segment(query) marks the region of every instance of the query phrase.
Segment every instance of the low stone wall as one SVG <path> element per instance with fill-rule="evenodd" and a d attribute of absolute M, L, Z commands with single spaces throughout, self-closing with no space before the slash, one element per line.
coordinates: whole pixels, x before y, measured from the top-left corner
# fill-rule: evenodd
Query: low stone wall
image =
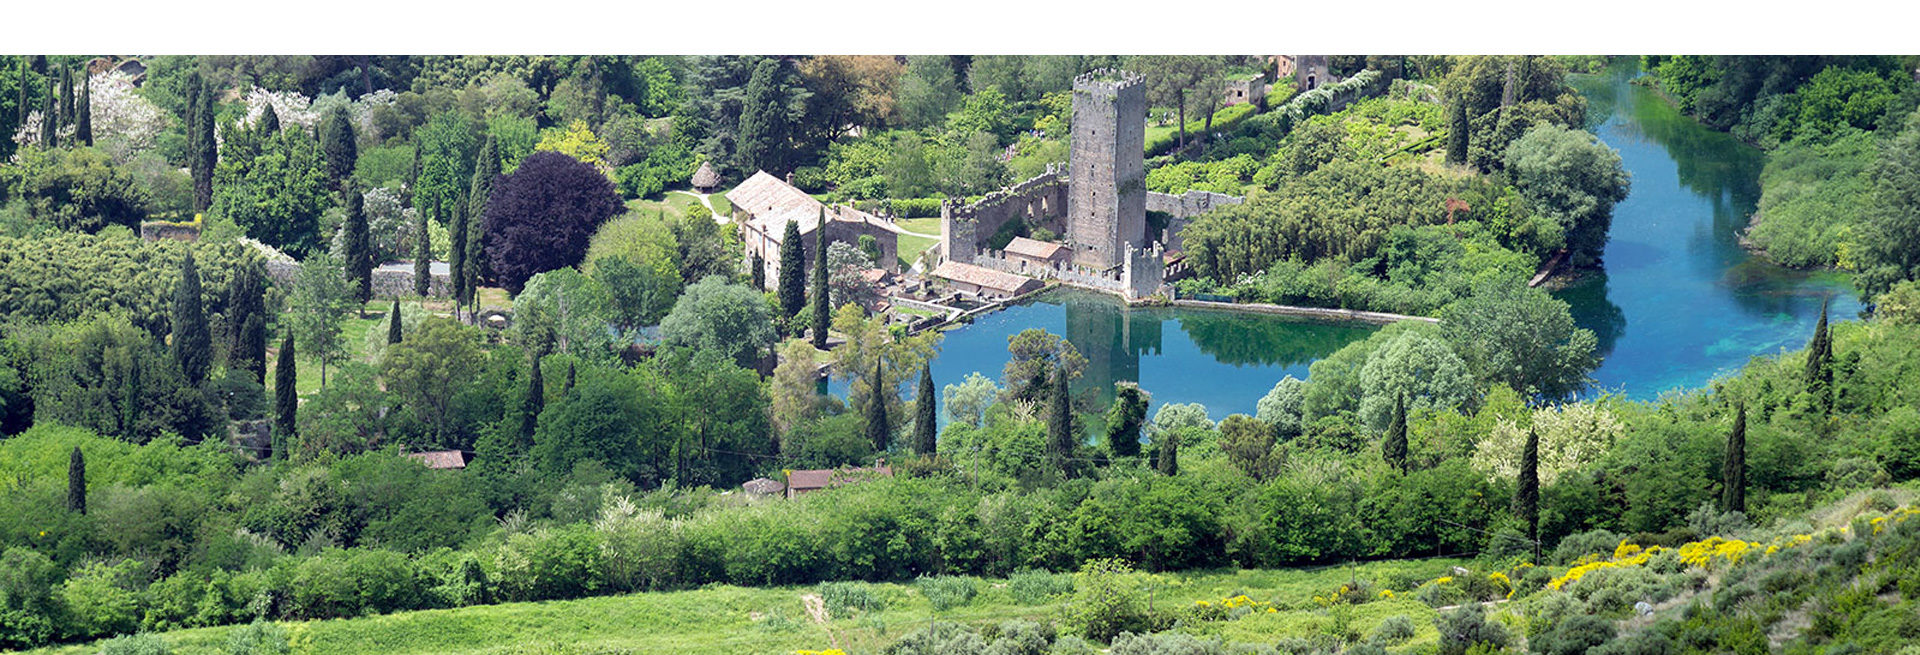
<path fill-rule="evenodd" d="M 187 242 L 193 242 L 198 240 L 201 230 L 200 225 L 192 223 L 177 223 L 165 221 L 148 221 L 140 224 L 140 236 L 143 240 L 152 241 L 163 239 L 169 239 Z"/>
<path fill-rule="evenodd" d="M 1064 167 L 1050 163 L 1046 172 L 1022 182 L 992 192 L 974 203 L 961 205 L 954 199 L 941 207 L 943 236 L 941 255 L 943 260 L 969 263 L 968 257 L 1008 222 L 1015 219 L 1031 219 L 1034 224 L 1048 227 L 1056 232 L 1064 232 L 1068 187 Z"/>
<path fill-rule="evenodd" d="M 413 270 L 375 269 L 372 273 L 372 295 L 377 298 L 410 297 L 415 294 Z M 268 260 L 267 271 L 270 277 L 278 284 L 291 284 L 300 270 L 300 263 L 284 260 Z M 429 297 L 447 297 L 450 283 L 448 276 L 435 273 L 429 283 Z"/>
<path fill-rule="evenodd" d="M 1146 210 L 1167 213 L 1178 219 L 1189 219 L 1217 206 L 1242 204 L 1246 198 L 1214 192 L 1198 190 L 1189 190 L 1183 194 L 1177 195 L 1155 192 L 1147 192 Z"/>

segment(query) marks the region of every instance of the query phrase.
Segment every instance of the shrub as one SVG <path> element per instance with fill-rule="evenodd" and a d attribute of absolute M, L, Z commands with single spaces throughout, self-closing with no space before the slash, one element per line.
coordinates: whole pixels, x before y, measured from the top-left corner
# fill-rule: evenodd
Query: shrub
<path fill-rule="evenodd" d="M 1008 591 L 1015 601 L 1024 605 L 1037 605 L 1050 601 L 1055 596 L 1073 593 L 1075 587 L 1073 577 L 1069 575 L 1039 570 L 1021 570 L 1010 575 L 1007 582 Z"/>
<path fill-rule="evenodd" d="M 1582 655 L 1612 639 L 1614 635 L 1614 628 L 1611 621 L 1591 615 L 1579 614 L 1567 618 L 1545 633 L 1534 637 L 1529 644 L 1533 652 L 1543 655 Z"/>
<path fill-rule="evenodd" d="M 121 636 L 101 643 L 100 655 L 167 655 L 170 651 L 165 641 L 156 635 L 148 634 Z"/>
<path fill-rule="evenodd" d="M 272 622 L 257 621 L 233 631 L 228 639 L 227 650 L 228 655 L 287 655 L 291 650 L 287 631 Z"/>
<path fill-rule="evenodd" d="M 1094 559 L 1086 562 L 1074 577 L 1076 590 L 1073 599 L 1063 609 L 1065 623 L 1092 640 L 1108 641 L 1123 633 L 1150 631 L 1153 622 L 1145 608 L 1143 587 L 1149 580 L 1149 576 L 1135 572 L 1129 564 L 1119 559 Z"/>
<path fill-rule="evenodd" d="M 1156 634 L 1144 634 L 1122 633 L 1112 639 L 1111 655 L 1226 655 L 1229 651 L 1219 637 L 1206 640 L 1184 633 L 1169 632 Z"/>
<path fill-rule="evenodd" d="M 1376 643 L 1386 645 L 1398 645 L 1411 639 L 1416 635 L 1416 630 L 1410 618 L 1405 615 L 1395 615 L 1385 619 L 1377 626 L 1370 639 Z"/>
<path fill-rule="evenodd" d="M 831 617 L 836 618 L 851 618 L 855 609 L 865 613 L 876 613 L 886 610 L 885 600 L 873 593 L 871 585 L 860 582 L 830 582 L 820 586 L 820 594 Z"/>
<path fill-rule="evenodd" d="M 978 591 L 976 581 L 970 578 L 959 576 L 938 576 L 918 578 L 916 585 L 921 594 L 926 597 L 935 610 L 943 611 L 970 603 Z"/>
<path fill-rule="evenodd" d="M 1435 617 L 1435 624 L 1439 632 L 1439 655 L 1463 655 L 1476 648 L 1497 650 L 1505 648 L 1511 639 L 1504 625 L 1488 621 L 1482 608 L 1476 604 L 1459 607 Z"/>

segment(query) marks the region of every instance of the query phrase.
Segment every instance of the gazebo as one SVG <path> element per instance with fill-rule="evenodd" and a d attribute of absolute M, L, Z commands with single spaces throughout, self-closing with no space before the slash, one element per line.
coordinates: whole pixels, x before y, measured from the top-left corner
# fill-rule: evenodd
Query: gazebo
<path fill-rule="evenodd" d="M 709 162 L 703 162 L 691 178 L 691 183 L 698 192 L 704 194 L 711 193 L 720 183 L 719 175 L 712 169 Z"/>

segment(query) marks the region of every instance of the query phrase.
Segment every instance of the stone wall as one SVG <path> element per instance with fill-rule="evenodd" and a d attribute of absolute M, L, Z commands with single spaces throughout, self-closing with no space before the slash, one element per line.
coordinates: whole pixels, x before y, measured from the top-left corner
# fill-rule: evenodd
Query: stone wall
<path fill-rule="evenodd" d="M 1063 231 L 1067 208 L 1068 184 L 1060 166 L 1050 163 L 1045 172 L 1028 180 L 991 192 L 977 202 L 963 205 L 953 199 L 941 207 L 942 239 L 940 253 L 943 260 L 969 263 L 974 252 L 984 247 L 987 240 L 1009 221 L 1018 218 L 1059 233 Z"/>
<path fill-rule="evenodd" d="M 1163 258 L 1164 250 L 1159 244 L 1142 248 L 1128 247 L 1121 265 L 1116 269 L 1098 270 L 1076 265 L 1038 265 L 1027 259 L 1008 255 L 1002 251 L 979 249 L 973 254 L 971 263 L 986 268 L 1043 280 L 1053 280 L 1074 286 L 1115 293 L 1129 300 L 1137 300 L 1166 291 L 1166 270 Z"/>
<path fill-rule="evenodd" d="M 187 242 L 197 241 L 201 230 L 198 223 L 179 223 L 164 221 L 148 221 L 140 224 L 140 236 L 143 240 L 150 241 L 161 239 L 170 239 Z"/>
<path fill-rule="evenodd" d="M 1104 270 L 1118 266 L 1124 259 L 1126 246 L 1145 242 L 1145 177 L 1144 158 L 1146 102 L 1142 76 L 1126 71 L 1096 70 L 1077 77 L 1073 85 L 1067 230 L 1068 244 L 1074 247 L 1076 264 Z"/>
<path fill-rule="evenodd" d="M 375 269 L 372 273 L 372 295 L 377 298 L 410 297 L 414 295 L 413 272 L 410 268 L 405 270 Z M 268 260 L 267 265 L 267 273 L 276 283 L 284 285 L 291 284 L 300 270 L 300 266 L 297 262 L 285 260 Z M 429 284 L 429 297 L 447 297 L 450 282 L 446 274 L 433 274 Z"/>
<path fill-rule="evenodd" d="M 1180 234 L 1193 218 L 1217 206 L 1241 204 L 1246 200 L 1242 197 L 1201 190 L 1189 190 L 1182 195 L 1148 192 L 1146 199 L 1146 210 L 1165 213 L 1171 217 L 1164 233 L 1158 236 L 1161 243 L 1169 250 L 1183 250 L 1183 243 Z"/>

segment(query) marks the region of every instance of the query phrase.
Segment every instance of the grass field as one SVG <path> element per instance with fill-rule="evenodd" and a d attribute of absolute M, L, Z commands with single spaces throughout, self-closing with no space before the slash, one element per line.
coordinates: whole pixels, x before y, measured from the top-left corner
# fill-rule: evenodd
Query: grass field
<path fill-rule="evenodd" d="M 922 218 L 910 218 L 896 219 L 895 224 L 909 231 L 932 235 L 940 235 L 942 230 L 941 225 L 941 219 L 937 217 L 924 217 Z"/>
<path fill-rule="evenodd" d="M 887 601 L 885 611 L 819 623 L 809 618 L 801 597 L 816 592 L 816 587 L 752 588 L 717 585 L 692 590 L 537 603 L 521 603 L 285 624 L 295 644 L 293 652 L 337 655 L 455 653 L 465 654 L 672 653 L 684 655 L 783 654 L 802 649 L 840 648 L 853 655 L 872 653 L 932 620 L 985 624 L 1016 618 L 1045 620 L 1057 615 L 1064 598 L 1033 605 L 1017 603 L 1001 580 L 980 580 L 980 594 L 969 604 L 937 613 L 912 584 L 874 584 L 873 592 Z M 1289 609 L 1185 627 L 1186 631 L 1238 641 L 1271 643 L 1278 638 L 1338 630 L 1368 634 L 1388 616 L 1407 615 L 1419 629 L 1412 646 L 1435 643 L 1434 610 L 1409 599 L 1386 600 L 1330 610 L 1314 607 L 1310 600 L 1355 577 L 1378 579 L 1396 572 L 1428 578 L 1444 574 L 1457 560 L 1385 561 L 1322 569 L 1213 571 L 1168 574 L 1152 600 L 1158 607 L 1186 607 L 1201 599 L 1215 602 L 1242 593 Z M 231 626 L 161 633 L 174 655 L 210 655 L 224 653 Z M 43 655 L 95 654 L 98 644 L 77 644 L 27 652 Z"/>

